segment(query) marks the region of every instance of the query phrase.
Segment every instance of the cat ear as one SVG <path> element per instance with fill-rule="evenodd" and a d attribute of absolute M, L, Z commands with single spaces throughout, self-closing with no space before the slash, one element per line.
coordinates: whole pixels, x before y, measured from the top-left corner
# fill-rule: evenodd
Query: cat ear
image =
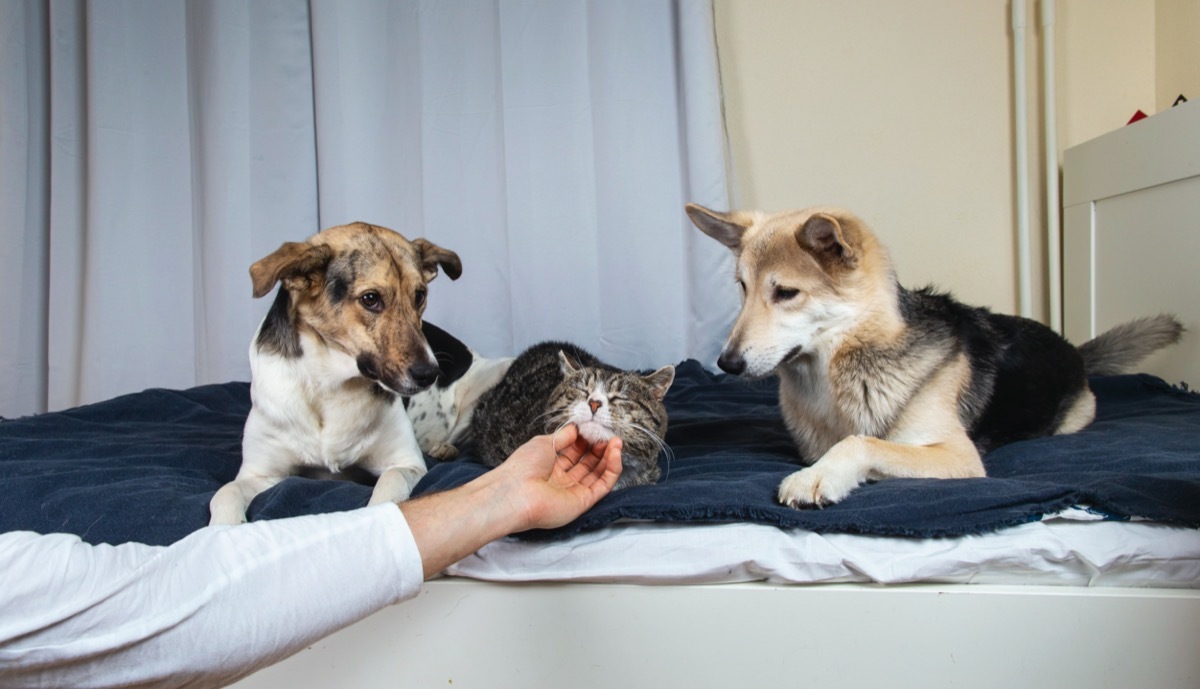
<path fill-rule="evenodd" d="M 653 373 L 643 377 L 643 379 L 651 388 L 652 393 L 656 399 L 662 400 L 673 382 L 675 375 L 675 369 L 673 365 L 669 365 L 661 368 Z"/>
<path fill-rule="evenodd" d="M 581 367 L 581 365 L 571 357 L 561 350 L 559 350 L 560 365 L 563 373 L 569 375 L 578 371 Z"/>

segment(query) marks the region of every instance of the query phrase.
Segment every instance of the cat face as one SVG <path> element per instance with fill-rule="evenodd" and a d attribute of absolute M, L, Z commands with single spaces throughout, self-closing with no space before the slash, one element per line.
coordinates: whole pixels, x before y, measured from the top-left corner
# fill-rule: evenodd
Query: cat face
<path fill-rule="evenodd" d="M 564 377 L 552 396 L 551 407 L 559 412 L 552 416 L 577 426 L 581 435 L 591 443 L 606 440 L 616 435 L 627 444 L 648 436 L 661 439 L 666 430 L 667 415 L 662 400 L 674 379 L 674 367 L 668 366 L 646 376 L 634 373 L 580 365 L 560 350 L 560 363 Z"/>

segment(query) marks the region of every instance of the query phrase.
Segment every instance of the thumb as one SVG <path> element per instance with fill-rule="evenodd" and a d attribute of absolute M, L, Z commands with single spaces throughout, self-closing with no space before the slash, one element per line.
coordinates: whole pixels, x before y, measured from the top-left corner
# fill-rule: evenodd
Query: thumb
<path fill-rule="evenodd" d="M 578 437 L 578 429 L 574 423 L 570 423 L 554 432 L 552 438 L 552 445 L 555 453 L 557 454 L 574 445 Z"/>

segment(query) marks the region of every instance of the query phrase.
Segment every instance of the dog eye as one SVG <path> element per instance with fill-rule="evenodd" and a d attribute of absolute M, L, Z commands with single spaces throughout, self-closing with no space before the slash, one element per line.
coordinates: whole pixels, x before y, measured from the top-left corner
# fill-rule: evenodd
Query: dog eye
<path fill-rule="evenodd" d="M 425 303 L 427 291 L 423 288 L 416 290 L 414 297 L 414 307 L 418 309 L 422 308 Z"/>
<path fill-rule="evenodd" d="M 366 292 L 359 297 L 359 300 L 363 307 L 372 312 L 378 312 L 382 310 L 383 304 L 379 294 L 375 292 Z"/>
<path fill-rule="evenodd" d="M 800 290 L 799 289 L 776 286 L 774 290 L 773 295 L 774 301 L 778 302 L 791 300 L 799 294 Z"/>

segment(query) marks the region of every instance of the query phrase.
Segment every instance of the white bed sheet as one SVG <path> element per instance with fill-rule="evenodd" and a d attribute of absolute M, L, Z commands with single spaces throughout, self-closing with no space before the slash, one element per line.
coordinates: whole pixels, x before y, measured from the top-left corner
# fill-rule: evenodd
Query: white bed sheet
<path fill-rule="evenodd" d="M 508 539 L 492 543 L 446 570 L 448 575 L 498 582 L 558 581 L 652 584 L 701 584 L 764 581 L 775 583 L 951 583 L 1178 588 L 1200 588 L 1200 530 L 1149 522 L 1098 521 L 1083 509 L 1072 509 L 1045 519 L 983 535 L 954 538 L 901 538 L 843 534 L 824 534 L 745 523 L 709 525 L 627 522 L 558 542 L 532 542 Z"/>

